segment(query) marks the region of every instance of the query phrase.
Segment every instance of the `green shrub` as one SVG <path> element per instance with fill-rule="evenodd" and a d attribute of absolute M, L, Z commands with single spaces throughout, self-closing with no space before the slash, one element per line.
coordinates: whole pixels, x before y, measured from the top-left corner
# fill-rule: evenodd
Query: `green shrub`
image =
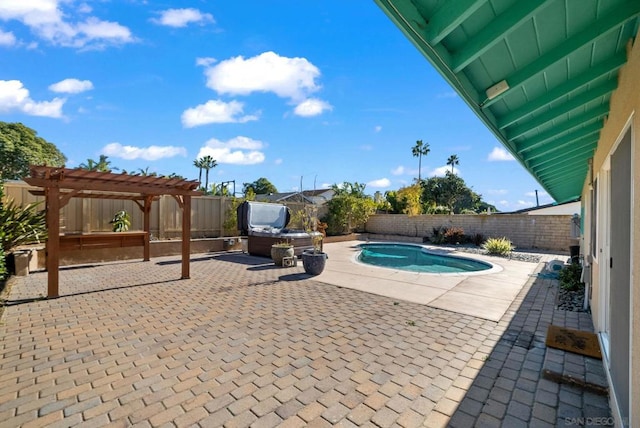
<path fill-rule="evenodd" d="M 510 240 L 505 237 L 501 238 L 490 238 L 486 240 L 482 247 L 490 254 L 503 255 L 507 255 L 515 248 L 512 244 Z"/>
<path fill-rule="evenodd" d="M 232 197 L 231 202 L 228 209 L 227 209 L 223 223 L 224 236 L 234 236 L 238 234 L 237 221 L 237 208 L 242 201 L 238 198 Z"/>
<path fill-rule="evenodd" d="M 443 227 L 433 227 L 432 230 L 432 234 L 430 238 L 430 242 L 436 245 L 440 245 L 444 243 L 445 243 L 445 233 L 446 229 Z"/>
<path fill-rule="evenodd" d="M 564 289 L 570 291 L 578 291 L 584 287 L 584 283 L 581 282 L 580 277 L 581 279 L 582 268 L 579 263 L 573 263 L 560 270 L 558 277 L 559 279 L 559 286 Z"/>
<path fill-rule="evenodd" d="M 4 250 L 1 246 L 0 249 L 0 283 L 6 279 L 7 275 L 6 261 L 5 256 Z"/>
<path fill-rule="evenodd" d="M 2 241 L 2 247 L 5 253 L 15 247 L 20 245 L 32 243 L 39 243 L 46 238 L 46 228 L 45 211 L 36 211 L 35 208 L 40 203 L 29 204 L 25 207 L 21 207 L 15 204 L 14 200 L 10 200 L 4 203 L 0 212 L 0 237 Z"/>
<path fill-rule="evenodd" d="M 479 247 L 482 246 L 486 239 L 484 235 L 480 233 L 476 233 L 470 237 L 470 242 Z"/>

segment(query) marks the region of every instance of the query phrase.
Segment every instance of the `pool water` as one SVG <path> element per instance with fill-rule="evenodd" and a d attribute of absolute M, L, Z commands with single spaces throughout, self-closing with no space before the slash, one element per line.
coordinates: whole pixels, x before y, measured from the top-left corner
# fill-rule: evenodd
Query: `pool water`
<path fill-rule="evenodd" d="M 360 245 L 362 250 L 358 257 L 359 261 L 366 264 L 415 272 L 438 273 L 461 273 L 476 272 L 490 269 L 494 266 L 488 263 L 472 259 L 456 256 L 435 254 L 430 252 L 420 245 L 402 244 L 374 243 L 376 244 L 364 244 Z"/>

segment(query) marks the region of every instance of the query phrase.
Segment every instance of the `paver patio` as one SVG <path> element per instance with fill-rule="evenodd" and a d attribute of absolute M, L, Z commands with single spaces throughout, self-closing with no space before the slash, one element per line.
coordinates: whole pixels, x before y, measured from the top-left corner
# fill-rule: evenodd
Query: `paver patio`
<path fill-rule="evenodd" d="M 293 268 L 275 268 L 269 260 L 236 253 L 193 255 L 190 280 L 176 280 L 180 269 L 179 257 L 158 258 L 148 262 L 122 262 L 60 269 L 60 299 L 36 300 L 46 292 L 46 272 L 14 279 L 0 329 L 0 426 L 238 426 L 428 426 L 565 426 L 588 416 L 610 421 L 607 398 L 569 385 L 560 385 L 541 377 L 545 357 L 544 336 L 549 323 L 592 329 L 588 315 L 554 310 L 555 281 L 531 275 L 499 322 L 321 282 L 304 274 L 300 264 Z M 336 262 L 328 243 L 329 264 Z"/>

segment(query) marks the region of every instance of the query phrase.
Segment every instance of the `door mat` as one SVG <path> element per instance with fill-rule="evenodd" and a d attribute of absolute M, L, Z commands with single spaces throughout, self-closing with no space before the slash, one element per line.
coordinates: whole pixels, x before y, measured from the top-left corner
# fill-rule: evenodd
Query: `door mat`
<path fill-rule="evenodd" d="M 597 336 L 593 333 L 584 331 L 569 329 L 557 326 L 550 325 L 547 332 L 546 343 L 547 346 L 599 359 L 602 359 L 602 356 Z"/>

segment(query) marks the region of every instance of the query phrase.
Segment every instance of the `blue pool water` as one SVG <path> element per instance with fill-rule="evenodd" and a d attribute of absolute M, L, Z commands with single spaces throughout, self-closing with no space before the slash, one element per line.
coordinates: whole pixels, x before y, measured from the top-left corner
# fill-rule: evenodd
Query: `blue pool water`
<path fill-rule="evenodd" d="M 440 273 L 461 273 L 481 271 L 491 269 L 492 265 L 488 263 L 472 259 L 456 256 L 435 254 L 418 245 L 404 244 L 377 243 L 373 244 L 364 244 L 360 245 L 362 250 L 357 259 L 363 263 L 377 266 L 417 272 Z"/>

